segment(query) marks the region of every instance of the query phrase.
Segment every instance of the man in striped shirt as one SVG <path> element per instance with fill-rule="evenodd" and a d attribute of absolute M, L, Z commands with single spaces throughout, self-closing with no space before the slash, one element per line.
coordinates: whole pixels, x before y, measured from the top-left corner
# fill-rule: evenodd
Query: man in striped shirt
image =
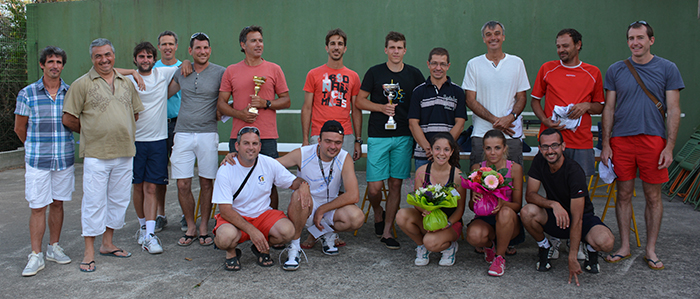
<path fill-rule="evenodd" d="M 63 201 L 71 201 L 74 188 L 74 139 L 71 131 L 62 124 L 63 108 L 63 101 L 69 86 L 60 78 L 67 56 L 63 49 L 50 46 L 41 51 L 40 58 L 40 65 L 43 71 L 42 78 L 19 91 L 15 112 L 15 125 L 14 130 L 25 147 L 25 196 L 31 210 L 29 227 L 32 252 L 28 257 L 28 262 L 22 273 L 23 276 L 32 276 L 44 268 L 44 254 L 42 250 L 42 240 L 46 227 L 46 207 L 49 207 L 49 218 L 50 241 L 46 253 L 46 259 L 61 264 L 71 263 L 71 259 L 63 253 L 63 249 L 58 245 L 64 216 Z"/>

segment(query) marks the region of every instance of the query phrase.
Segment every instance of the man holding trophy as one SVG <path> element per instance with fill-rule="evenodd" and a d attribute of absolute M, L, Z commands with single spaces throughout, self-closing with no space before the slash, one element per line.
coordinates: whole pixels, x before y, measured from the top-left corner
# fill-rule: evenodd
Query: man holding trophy
<path fill-rule="evenodd" d="M 342 124 L 345 133 L 343 141 L 343 149 L 352 154 L 352 160 L 358 160 L 362 153 L 361 148 L 362 140 L 360 136 L 362 120 L 361 110 L 356 107 L 355 100 L 359 90 L 360 81 L 358 74 L 343 65 L 343 56 L 347 49 L 346 44 L 347 36 L 341 29 L 337 28 L 327 32 L 325 40 L 328 57 L 327 63 L 309 71 L 304 86 L 305 96 L 301 114 L 303 145 L 308 145 L 312 142 L 318 143 L 321 128 L 327 120 L 336 120 Z M 311 129 L 311 140 L 309 140 L 309 129 Z"/>
<path fill-rule="evenodd" d="M 236 143 L 237 131 L 246 126 L 253 126 L 259 128 L 261 141 L 261 149 L 260 153 L 275 158 L 279 157 L 277 149 L 277 140 L 278 136 L 276 118 L 276 110 L 290 108 L 290 99 L 286 79 L 280 66 L 262 58 L 264 46 L 262 28 L 258 26 L 247 26 L 239 33 L 239 40 L 241 51 L 245 54 L 245 58 L 238 63 L 228 66 L 223 76 L 220 87 L 217 107 L 222 114 L 232 117 L 232 128 L 229 146 L 229 152 L 236 152 L 234 145 Z M 273 185 L 271 196 L 271 207 L 276 209 L 278 205 L 278 193 Z M 228 103 L 232 97 L 232 104 Z"/>
<path fill-rule="evenodd" d="M 371 111 L 368 125 L 367 182 L 369 199 L 374 211 L 375 233 L 389 249 L 400 249 L 399 243 L 391 236 L 391 227 L 399 207 L 403 179 L 410 179 L 410 164 L 413 148 L 413 138 L 409 129 L 407 116 L 413 89 L 425 80 L 420 70 L 403 62 L 403 58 L 406 52 L 406 40 L 403 34 L 392 31 L 387 34 L 385 41 L 385 52 L 388 57 L 387 62 L 375 65 L 367 71 L 362 82 L 356 104 L 359 109 Z M 388 196 L 385 214 L 380 204 L 382 199 L 381 191 L 384 184 L 384 179 L 388 181 Z"/>

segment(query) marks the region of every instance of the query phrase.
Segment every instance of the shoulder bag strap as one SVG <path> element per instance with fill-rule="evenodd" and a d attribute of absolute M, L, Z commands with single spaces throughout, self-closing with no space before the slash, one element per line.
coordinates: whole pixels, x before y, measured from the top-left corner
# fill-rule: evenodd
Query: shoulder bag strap
<path fill-rule="evenodd" d="M 640 78 L 636 70 L 628 59 L 625 59 L 624 61 L 626 65 L 634 77 L 637 82 L 646 94 L 649 97 L 660 112 L 665 122 L 665 112 L 662 104 L 654 95 L 650 93 L 643 82 Z"/>
<path fill-rule="evenodd" d="M 233 196 L 233 201 L 237 197 L 247 182 L 247 181 L 251 175 L 256 166 L 258 162 L 258 159 L 257 156 L 255 162 L 253 166 L 250 170 L 245 178 L 238 189 Z"/>

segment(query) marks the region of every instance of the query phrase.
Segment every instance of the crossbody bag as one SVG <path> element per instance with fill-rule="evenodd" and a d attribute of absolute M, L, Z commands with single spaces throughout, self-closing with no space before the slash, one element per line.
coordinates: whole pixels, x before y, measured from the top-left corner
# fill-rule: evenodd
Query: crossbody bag
<path fill-rule="evenodd" d="M 650 98 L 661 114 L 664 121 L 665 123 L 665 112 L 663 106 L 663 105 L 653 94 L 649 92 L 645 85 L 639 76 L 636 70 L 632 64 L 629 60 L 630 59 L 625 59 L 624 61 L 626 65 L 639 85 L 643 90 L 649 98 Z"/>
<path fill-rule="evenodd" d="M 255 162 L 253 166 L 250 170 L 245 178 L 236 192 L 234 193 L 232 202 L 237 197 L 247 182 L 247 181 L 251 175 L 256 166 L 258 162 L 258 159 L 257 156 Z"/>

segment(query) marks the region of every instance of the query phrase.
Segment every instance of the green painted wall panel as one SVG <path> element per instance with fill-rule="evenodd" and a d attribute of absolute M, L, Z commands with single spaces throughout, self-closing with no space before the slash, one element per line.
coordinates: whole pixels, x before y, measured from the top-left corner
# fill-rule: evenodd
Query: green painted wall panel
<path fill-rule="evenodd" d="M 486 51 L 479 30 L 484 22 L 494 19 L 504 22 L 506 29 L 505 51 L 520 56 L 524 61 L 532 85 L 540 64 L 557 58 L 554 43 L 556 33 L 562 28 L 573 27 L 583 33 L 583 50 L 580 55 L 583 61 L 598 66 L 604 74 L 609 65 L 630 55 L 624 39 L 625 29 L 632 21 L 643 19 L 654 25 L 656 40 L 651 52 L 676 62 L 683 76 L 687 88 L 681 92 L 681 107 L 686 116 L 681 122 L 678 141 L 684 142 L 697 125 L 700 118 L 700 105 L 697 100 L 700 91 L 695 83 L 700 79 L 699 62 L 695 54 L 700 45 L 700 22 L 697 17 L 698 2 L 693 0 L 665 1 L 648 0 L 636 1 L 625 0 L 617 1 L 600 0 L 580 1 L 563 0 L 495 1 L 410 0 L 402 1 L 336 1 L 300 0 L 296 1 L 150 0 L 96 0 L 92 1 L 34 4 L 28 6 L 30 58 L 29 80 L 36 80 L 40 74 L 36 50 L 50 44 L 64 48 L 70 56 L 63 76 L 70 83 L 91 68 L 88 51 L 89 42 L 98 37 L 110 38 L 116 48 L 116 66 L 132 68 L 132 48 L 137 43 L 146 39 L 155 44 L 158 33 L 164 30 L 173 30 L 181 36 L 177 58 L 187 59 L 188 36 L 202 30 L 212 38 L 212 62 L 226 66 L 244 58 L 238 47 L 238 34 L 244 26 L 255 24 L 264 27 L 265 50 L 264 58 L 280 65 L 287 77 L 293 109 L 300 109 L 303 101 L 303 85 L 307 71 L 327 61 L 324 45 L 325 32 L 339 26 L 349 35 L 345 64 L 362 76 L 370 66 L 387 60 L 383 50 L 384 37 L 390 29 L 404 33 L 408 40 L 405 61 L 418 67 L 427 76 L 426 55 L 434 47 L 441 46 L 450 50 L 452 66 L 448 73 L 455 82 L 462 83 L 466 61 Z M 279 114 L 278 118 L 280 142 L 298 142 L 301 138 L 299 115 Z M 230 124 L 219 124 L 221 140 L 226 140 L 230 132 Z"/>

